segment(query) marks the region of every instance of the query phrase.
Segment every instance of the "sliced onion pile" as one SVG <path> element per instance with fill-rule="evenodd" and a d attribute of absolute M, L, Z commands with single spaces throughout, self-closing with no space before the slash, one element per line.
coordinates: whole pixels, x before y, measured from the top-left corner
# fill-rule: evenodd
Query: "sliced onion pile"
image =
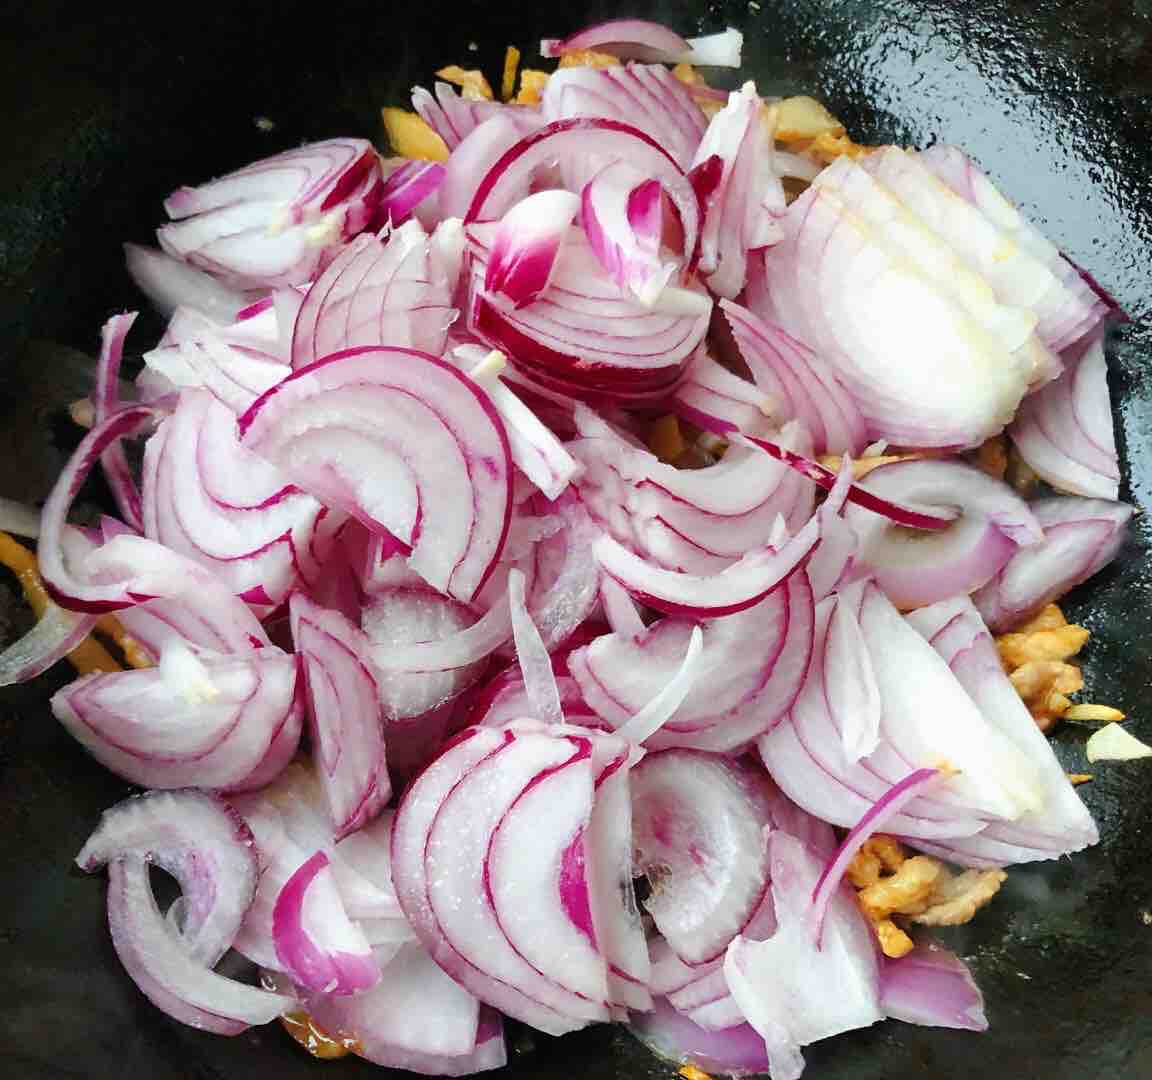
<path fill-rule="evenodd" d="M 108 810 L 77 860 L 86 871 L 106 866 L 113 947 L 139 990 L 173 1019 L 226 1036 L 278 1017 L 384 1067 L 457 1077 L 505 1065 L 504 1017 L 555 1035 L 616 1021 L 674 1064 L 795 1080 L 806 1044 L 883 1019 L 983 1031 L 980 991 L 956 956 L 925 940 L 903 959 L 878 961 L 873 932 L 844 881 L 853 859 L 878 831 L 959 866 L 987 868 L 1062 857 L 1097 842 L 1097 828 L 1001 666 L 991 632 L 1014 628 L 1117 557 L 1132 510 L 1122 503 L 1102 340 L 1108 305 L 959 151 L 883 149 L 828 165 L 773 138 L 779 107 L 748 82 L 730 96 L 674 75 L 666 64 L 739 66 L 738 31 L 687 40 L 664 26 L 626 18 L 542 44 L 545 56 L 606 52 L 628 63 L 562 67 L 536 106 L 471 100 L 441 82 L 412 102 L 450 152 L 445 162 L 382 160 L 367 141 L 341 138 L 292 149 L 170 197 L 158 251 L 128 246 L 131 274 L 168 321 L 126 402 L 118 375 L 131 314 L 109 320 L 93 387 L 93 421 L 35 523 L 23 508 L 6 518 L 34 536 L 49 603 L 35 628 L 0 655 L 0 684 L 34 678 L 116 612 L 136 669 L 85 675 L 52 697 L 59 721 L 112 772 L 151 791 Z M 1006 428 L 1022 459 L 1064 495 L 1027 501 L 960 455 Z M 95 465 L 102 464 L 120 513 L 84 530 L 68 523 L 72 504 Z M 216 972 L 229 949 L 262 968 L 261 987 Z M 181 898 L 162 911 L 149 878 L 153 864 L 177 879 Z M 897 459 L 865 471 L 859 457 L 889 452 Z M 812 181 L 787 204 L 782 179 Z"/>

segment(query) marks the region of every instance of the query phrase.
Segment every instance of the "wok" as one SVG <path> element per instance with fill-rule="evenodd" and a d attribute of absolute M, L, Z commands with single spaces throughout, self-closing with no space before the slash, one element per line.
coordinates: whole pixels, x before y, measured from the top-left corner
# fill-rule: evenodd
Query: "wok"
<path fill-rule="evenodd" d="M 300 142 L 335 134 L 379 135 L 379 105 L 400 102 L 440 64 L 473 58 L 494 70 L 507 42 L 523 46 L 622 10 L 618 5 L 423 0 L 411 5 L 372 3 L 158 4 L 139 14 L 116 2 L 79 5 L 43 0 L 0 13 L 6 132 L 0 171 L 0 494 L 41 499 L 76 437 L 62 406 L 83 392 L 100 325 L 109 313 L 140 302 L 122 267 L 120 241 L 147 240 L 169 190 Z M 746 70 L 763 93 L 804 92 L 824 98 L 860 142 L 961 143 L 1071 256 L 1090 268 L 1132 316 L 1109 352 L 1129 500 L 1152 505 L 1152 6 L 1145 0 L 936 0 L 811 0 L 649 5 L 636 0 L 626 13 L 656 16 L 689 33 L 735 25 L 746 31 Z M 816 1045 L 806 1053 L 816 1080 L 892 1080 L 1034 1074 L 1053 1080 L 1152 1077 L 1152 762 L 1096 766 L 1096 780 L 1081 791 L 1101 823 L 1102 844 L 1077 857 L 1013 870 L 998 902 L 948 939 L 970 961 L 987 996 L 991 1030 L 983 1036 L 886 1024 Z M 323 1066 L 307 1058 L 276 1025 L 225 1040 L 170 1022 L 143 998 L 119 968 L 104 926 L 103 881 L 81 875 L 71 862 L 101 810 L 124 795 L 127 787 L 92 761 L 53 720 L 46 701 L 69 674 L 62 668 L 0 696 L 0 1068 L 8 1077 L 292 1078 L 382 1075 L 355 1058 Z M 1070 614 L 1091 628 L 1086 697 L 1127 710 L 1137 735 L 1152 736 L 1152 532 L 1143 514 L 1117 564 L 1071 600 Z M 625 1033 L 604 1027 L 559 1040 L 513 1032 L 509 1074 L 526 1079 L 672 1076 Z M 0 613 L 6 638 L 28 618 L 5 583 Z M 1068 729 L 1057 739 L 1069 765 L 1083 769 L 1083 733 Z M 133 338 L 144 343 L 156 325 L 142 325 Z"/>

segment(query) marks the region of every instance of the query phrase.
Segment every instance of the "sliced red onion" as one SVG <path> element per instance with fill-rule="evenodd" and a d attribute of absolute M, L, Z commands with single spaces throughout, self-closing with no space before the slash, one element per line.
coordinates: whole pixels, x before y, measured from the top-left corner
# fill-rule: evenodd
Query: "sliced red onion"
<path fill-rule="evenodd" d="M 1003 633 L 1026 621 L 1044 607 L 1101 570 L 1117 556 L 1127 534 L 1126 528 L 1133 513 L 1133 507 L 1122 503 L 1072 497 L 1057 497 L 1036 501 L 1030 508 L 1043 529 L 1044 539 L 1038 544 L 1019 550 L 991 581 L 973 595 L 973 600 L 991 629 Z"/>
<path fill-rule="evenodd" d="M 747 274 L 747 253 L 749 249 L 762 247 L 776 239 L 776 224 L 762 206 L 767 197 L 762 187 L 766 182 L 780 189 L 775 200 L 783 207 L 784 199 L 780 181 L 769 168 L 765 178 L 764 159 L 770 159 L 772 148 L 761 122 L 762 100 L 756 92 L 754 83 L 748 82 L 741 90 L 730 95 L 728 102 L 711 120 L 693 158 L 693 168 L 717 156 L 723 165 L 720 175 L 703 204 L 704 218 L 701 230 L 699 268 L 712 291 L 722 297 L 734 298 L 743 290 Z"/>
<path fill-rule="evenodd" d="M 558 1034 L 584 1026 L 590 1019 L 607 1019 L 607 1010 L 559 988 L 515 953 L 485 901 L 483 880 L 488 838 L 518 794 L 539 774 L 572 757 L 574 749 L 568 741 L 537 734 L 515 737 L 509 729 L 470 728 L 420 775 L 401 799 L 393 829 L 392 870 L 398 898 L 415 932 L 435 960 L 449 975 L 484 1001 L 547 1032 Z M 450 826 L 455 830 L 447 849 L 441 850 L 433 841 Z M 502 756 L 515 747 L 517 752 L 508 760 Z M 458 809 L 446 813 L 454 801 Z"/>
<path fill-rule="evenodd" d="M 234 414 L 205 390 L 184 390 L 174 411 L 147 443 L 143 472 L 145 535 L 206 566 L 239 595 L 260 587 L 270 604 L 279 604 L 297 583 L 323 507 L 314 498 L 293 488 L 282 473 L 239 442 Z"/>
<path fill-rule="evenodd" d="M 446 164 L 444 179 L 438 191 L 438 211 L 445 218 L 464 218 L 472 201 L 478 178 L 488 174 L 510 149 L 518 145 L 522 138 L 544 126 L 538 109 L 503 109 L 476 126 L 452 152 Z M 496 220 L 517 201 L 530 193 L 530 176 L 526 174 L 507 205 L 488 216 Z"/>
<path fill-rule="evenodd" d="M 303 283 L 313 278 L 322 261 L 339 244 L 363 230 L 375 217 L 383 188 L 379 158 L 369 141 L 356 139 L 333 139 L 301 147 L 253 164 L 196 188 L 181 188 L 164 203 L 172 222 L 157 230 L 163 250 L 239 289 Z"/>
<path fill-rule="evenodd" d="M 307 291 L 292 332 L 291 364 L 297 369 L 339 351 L 355 347 L 381 345 L 414 349 L 437 355 L 443 350 L 448 329 L 456 315 L 451 303 L 453 284 L 438 272 L 427 235 L 417 221 L 411 221 L 394 230 L 385 242 L 373 235 L 361 235 L 341 250 Z"/>
<path fill-rule="evenodd" d="M 676 1067 L 691 1065 L 710 1074 L 715 1073 L 734 1076 L 767 1073 L 770 1065 L 763 1038 L 747 1023 L 716 1031 L 705 1030 L 671 1007 L 664 998 L 656 998 L 652 1011 L 631 1017 L 628 1024 L 629 1031 L 655 1055 Z"/>
<path fill-rule="evenodd" d="M 888 1017 L 913 1024 L 982 1032 L 988 1029 L 983 997 L 967 966 L 959 957 L 934 941 L 919 942 L 912 952 L 898 959 L 882 960 L 880 971 L 880 1006 Z"/>
<path fill-rule="evenodd" d="M 819 519 L 814 518 L 779 548 L 768 546 L 752 551 L 721 572 L 707 577 L 665 570 L 631 553 L 610 536 L 602 536 L 594 545 L 594 553 L 602 568 L 646 605 L 668 613 L 712 617 L 733 614 L 755 605 L 799 567 L 819 539 Z"/>
<path fill-rule="evenodd" d="M 472 226 L 467 230 L 475 260 L 469 316 L 469 329 L 493 348 L 501 349 L 524 376 L 548 389 L 558 389 L 570 394 L 600 394 L 629 399 L 663 394 L 675 382 L 683 361 L 695 350 L 707 329 L 709 304 L 699 288 L 691 295 L 702 303 L 685 312 L 651 311 L 610 281 L 582 234 L 570 233 L 549 290 L 535 302 L 519 309 L 485 294 L 481 287 L 482 270 L 490 258 L 492 226 Z"/>
<path fill-rule="evenodd" d="M 482 1005 L 444 974 L 418 945 L 407 945 L 390 958 L 374 949 L 381 964 L 381 981 L 370 991 L 349 997 L 314 995 L 308 1000 L 308 1013 L 325 1031 L 354 1042 L 357 1055 L 382 1066 L 433 1075 L 462 1076 L 503 1066 L 506 1060 L 500 1014 Z"/>
<path fill-rule="evenodd" d="M 852 483 L 847 490 L 847 500 L 880 514 L 895 523 L 912 529 L 931 530 L 946 528 L 956 517 L 950 512 L 940 513 L 901 505 L 876 495 L 857 483 Z M 826 490 L 831 491 L 836 483 L 836 474 L 818 463 L 784 446 L 780 442 L 742 435 L 735 438 L 736 443 L 744 441 L 759 448 L 807 477 Z"/>
<path fill-rule="evenodd" d="M 504 369 L 504 355 L 495 350 L 489 351 L 480 346 L 464 345 L 452 350 L 451 359 L 481 385 L 504 421 L 514 464 L 550 499 L 557 499 L 579 470 L 579 466 L 560 441 L 529 406 L 503 382 L 500 376 Z"/>
<path fill-rule="evenodd" d="M 391 794 L 381 719 L 381 695 L 370 657 L 371 644 L 365 634 L 337 612 L 324 609 L 298 593 L 291 598 L 290 609 L 293 641 L 301 661 L 309 707 L 311 742 L 337 841 L 363 827 L 388 803 Z"/>
<path fill-rule="evenodd" d="M 403 159 L 385 178 L 381 190 L 377 213 L 379 221 L 393 227 L 403 225 L 418 206 L 435 193 L 442 182 L 445 174 L 444 166 L 437 162 Z"/>
<path fill-rule="evenodd" d="M 350 513 L 375 532 L 394 537 L 411 550 L 410 565 L 433 586 L 466 602 L 474 596 L 499 558 L 508 527 L 511 496 L 511 454 L 503 425 L 481 390 L 449 364 L 414 350 L 378 347 L 347 350 L 298 370 L 257 402 L 240 421 L 243 443 L 273 462 L 327 504 Z"/>
<path fill-rule="evenodd" d="M 833 898 L 826 922 L 822 947 L 816 947 L 806 924 L 811 895 L 821 869 L 820 860 L 796 839 L 777 830 L 767 839 L 770 884 L 778 921 L 777 932 L 761 943 L 738 936 L 729 947 L 723 968 L 732 995 L 753 1028 L 764 1038 L 774 1080 L 797 1080 L 803 1070 L 802 1047 L 823 1038 L 870 1025 L 883 1018 L 879 997 L 877 961 L 871 930 L 845 888 Z"/>
<path fill-rule="evenodd" d="M 161 315 L 169 317 L 178 307 L 185 306 L 195 308 L 222 322 L 231 321 L 248 303 L 247 298 L 241 293 L 222 284 L 209 274 L 158 250 L 126 242 L 124 248 L 127 271 L 137 286 L 148 298 Z"/>
<path fill-rule="evenodd" d="M 821 518 L 821 539 L 806 566 L 806 573 L 812 588 L 815 601 L 819 602 L 836 590 L 840 585 L 850 580 L 856 565 L 859 543 L 856 533 L 842 516 L 849 492 L 853 486 L 851 460 L 846 457 L 842 463 L 839 475 L 817 513 Z"/>
<path fill-rule="evenodd" d="M 546 290 L 555 270 L 562 244 L 580 204 L 578 196 L 564 190 L 546 190 L 527 196 L 504 214 L 495 235 L 489 255 L 484 280 L 484 289 L 489 295 L 505 297 L 515 309 L 530 304 Z"/>
<path fill-rule="evenodd" d="M 514 568 L 508 577 L 508 600 L 517 657 L 527 698 L 532 707 L 532 716 L 546 723 L 562 723 L 564 718 L 559 694 L 548 651 L 526 607 L 524 573 Z"/>
<path fill-rule="evenodd" d="M 296 666 L 293 659 L 271 647 L 241 656 L 198 659 L 181 643 L 173 641 L 161 656 L 160 667 L 86 676 L 61 690 L 52 699 L 53 712 L 74 737 L 105 766 L 134 783 L 153 788 L 197 787 L 227 791 L 251 788 L 254 775 L 264 782 L 285 767 L 297 749 L 303 718 L 296 700 Z M 179 651 L 187 662 L 180 666 L 165 663 Z"/>
<path fill-rule="evenodd" d="M 834 373 L 816 354 L 777 326 L 763 321 L 746 308 L 724 299 L 720 305 L 731 328 L 741 355 L 750 370 L 758 388 L 769 398 L 769 407 L 777 420 L 798 419 L 810 430 L 816 453 L 858 454 L 867 442 L 864 421 L 854 401 Z"/>
<path fill-rule="evenodd" d="M 381 926 L 388 921 L 397 925 L 387 940 L 413 940 L 399 906 L 391 876 L 390 841 L 394 814 L 386 809 L 381 815 L 356 832 L 345 837 L 336 844 L 332 854 L 332 870 L 348 914 L 361 921 L 367 935 L 367 925 L 371 922 L 382 935 Z M 382 937 L 373 944 L 382 943 Z"/>
<path fill-rule="evenodd" d="M 975 837 L 934 841 L 934 850 L 947 850 L 946 858 L 966 865 L 995 866 L 1053 858 L 1082 849 L 1098 841 L 1098 830 L 1043 733 L 1039 730 L 1002 668 L 995 644 L 970 599 L 963 597 L 933 605 L 909 616 L 909 621 L 947 663 L 988 724 L 1018 749 L 1035 771 L 1040 789 L 1040 804 L 1011 822 L 992 822 Z"/>
<path fill-rule="evenodd" d="M 777 426 L 771 422 L 776 405 L 753 384 L 717 363 L 702 348 L 693 356 L 671 399 L 671 406 L 679 416 L 709 431 L 718 424 L 728 430 L 738 430 L 754 435 L 770 435 Z"/>
<path fill-rule="evenodd" d="M 1045 341 L 1058 351 L 1067 348 L 1091 331 L 1108 312 L 1108 305 L 1100 298 L 1072 264 L 997 190 L 990 180 L 958 148 L 939 145 L 913 155 L 904 153 L 904 160 L 884 161 L 889 168 L 898 163 L 905 171 L 920 175 L 908 162 L 914 160 L 979 212 L 975 217 L 960 214 L 955 199 L 937 199 L 958 227 L 948 238 L 971 260 L 981 258 L 980 267 L 1001 291 L 1032 308 L 1040 319 L 1039 330 Z"/>
<path fill-rule="evenodd" d="M 40 511 L 35 507 L 22 502 L 4 497 L 0 497 L 0 530 L 25 538 L 36 539 L 40 534 Z"/>
<path fill-rule="evenodd" d="M 229 947 L 255 890 L 257 869 L 250 832 L 232 808 L 215 797 L 194 791 L 151 793 L 129 799 L 108 810 L 76 859 L 81 868 L 91 871 L 107 863 L 109 868 L 108 912 L 113 944 L 127 972 L 156 1006 L 182 1022 L 221 1034 L 235 1035 L 251 1024 L 265 1023 L 290 1007 L 292 998 L 265 992 L 216 975 L 211 969 Z M 175 877 L 183 890 L 183 932 L 177 935 L 168 925 L 152 893 L 148 865 L 153 861 Z"/>
<path fill-rule="evenodd" d="M 786 584 L 749 610 L 704 624 L 701 666 L 694 686 L 673 717 L 651 741 L 654 747 L 676 746 L 728 751 L 738 748 L 779 722 L 787 713 L 806 678 L 813 641 L 813 609 L 811 593 L 803 574 L 794 574 Z M 605 722 L 619 728 L 668 682 L 680 663 L 693 627 L 687 619 L 665 618 L 636 638 L 608 635 L 573 653 L 568 664 L 585 700 Z"/>
<path fill-rule="evenodd" d="M 422 716 L 455 697 L 481 677 L 485 660 L 511 636 L 512 624 L 506 601 L 496 605 L 476 621 L 462 605 L 426 589 L 394 588 L 377 593 L 363 608 L 362 624 L 368 638 L 386 717 L 391 722 Z"/>
<path fill-rule="evenodd" d="M 541 101 L 542 115 L 547 122 L 578 117 L 601 117 L 633 124 L 654 137 L 672 156 L 682 169 L 688 169 L 706 126 L 706 120 L 690 89 L 661 64 L 629 64 L 621 67 L 603 68 L 579 67 L 558 70 L 549 77 Z"/>
<path fill-rule="evenodd" d="M 97 361 L 95 385 L 93 393 L 94 421 L 98 425 L 120 409 L 119 380 L 124 341 L 137 316 L 136 311 L 110 317 L 102 329 L 100 354 Z M 116 441 L 103 452 L 101 462 L 105 477 L 122 516 L 127 524 L 137 531 L 142 531 L 142 514 L 140 494 L 121 443 Z"/>
<path fill-rule="evenodd" d="M 680 666 L 662 690 L 616 731 L 620 736 L 639 745 L 658 732 L 677 712 L 694 687 L 702 666 L 703 635 L 699 626 L 694 626 L 691 631 L 689 642 Z"/>
<path fill-rule="evenodd" d="M 872 469 L 857 487 L 892 503 L 958 513 L 958 518 L 945 529 L 930 533 L 906 531 L 858 504 L 846 507 L 844 516 L 859 538 L 858 558 L 897 607 L 911 609 L 974 591 L 1000 572 L 1015 554 L 1041 542 L 1042 530 L 1026 503 L 1006 484 L 973 467 L 951 460 L 914 459 L 894 462 Z"/>
<path fill-rule="evenodd" d="M 455 151 L 460 144 L 476 127 L 496 115 L 510 111 L 508 107 L 498 102 L 486 100 L 471 100 L 463 96 L 448 83 L 436 81 L 434 95 L 422 87 L 414 87 L 412 93 L 413 109 L 443 140 L 449 151 Z"/>
<path fill-rule="evenodd" d="M 29 681 L 50 668 L 89 636 L 96 622 L 95 616 L 65 609 L 49 601 L 44 613 L 27 633 L 0 652 L 0 687 Z"/>
<path fill-rule="evenodd" d="M 606 166 L 584 186 L 581 196 L 581 221 L 594 254 L 615 283 L 624 291 L 630 292 L 647 307 L 655 307 L 678 269 L 676 262 L 661 262 L 660 244 L 663 231 L 662 216 L 662 191 L 659 182 L 646 179 L 626 161 L 616 161 Z"/>
<path fill-rule="evenodd" d="M 636 604 L 627 590 L 612 578 L 605 577 L 600 584 L 600 599 L 604 615 L 613 633 L 627 639 L 634 639 L 644 632 L 646 625 Z"/>
<path fill-rule="evenodd" d="M 809 925 L 814 939 L 818 945 L 822 942 L 823 927 L 830 903 L 840 888 L 851 861 L 869 839 L 878 832 L 909 803 L 919 796 L 921 792 L 941 778 L 941 771 L 934 769 L 919 769 L 912 772 L 903 780 L 893 786 L 850 830 L 833 858 L 825 866 L 812 893 Z"/>
<path fill-rule="evenodd" d="M 380 980 L 380 972 L 362 933 L 348 918 L 330 872 L 328 855 L 317 851 L 286 881 L 277 898 L 273 914 L 273 933 L 276 951 L 285 971 L 304 989 L 345 996 L 370 989 Z"/>
<path fill-rule="evenodd" d="M 759 776 L 749 767 L 696 751 L 672 750 L 649 754 L 632 772 L 633 838 L 638 866 L 653 882 L 653 893 L 644 903 L 665 939 L 685 963 L 700 964 L 717 958 L 754 915 L 765 887 L 767 867 L 761 835 L 769 819 Z"/>
<path fill-rule="evenodd" d="M 1120 477 L 1102 336 L 1093 335 L 1069 361 L 1062 375 L 1025 399 L 1009 431 L 1013 443 L 1026 463 L 1053 487 L 1081 496 L 1115 499 L 1118 493 Z"/>
<path fill-rule="evenodd" d="M 620 19 L 597 24 L 564 39 L 545 39 L 541 41 L 541 56 L 558 57 L 567 52 L 579 50 L 592 50 L 654 62 L 685 63 L 702 66 L 740 67 L 743 36 L 740 31 L 730 28 L 723 32 L 686 40 L 664 25 L 640 19 Z"/>
<path fill-rule="evenodd" d="M 998 431 L 1010 420 L 1033 378 L 1034 358 L 1024 350 L 1011 351 L 976 322 L 946 290 L 903 259 L 888 236 L 857 217 L 834 192 L 812 187 L 790 205 L 781 219 L 785 238 L 764 253 L 769 308 L 756 311 L 811 347 L 834 368 L 869 425 L 869 435 L 906 446 L 972 447 Z M 933 364 L 922 363 L 926 353 L 935 357 Z"/>

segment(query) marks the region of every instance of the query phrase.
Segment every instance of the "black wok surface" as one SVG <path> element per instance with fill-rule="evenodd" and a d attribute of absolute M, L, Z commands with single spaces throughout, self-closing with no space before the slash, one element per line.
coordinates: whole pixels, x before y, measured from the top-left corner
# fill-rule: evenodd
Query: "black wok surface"
<path fill-rule="evenodd" d="M 1133 316 L 1111 350 L 1112 376 L 1129 497 L 1147 510 L 1152 496 L 1152 8 L 1150 1 L 945 2 L 826 0 L 568 6 L 467 0 L 388 3 L 158 4 L 136 14 L 117 4 L 41 3 L 0 5 L 0 71 L 6 131 L 0 149 L 0 495 L 42 499 L 75 437 L 61 406 L 87 390 L 86 368 L 107 314 L 140 302 L 121 266 L 120 241 L 147 240 L 170 190 L 299 142 L 341 133 L 379 136 L 378 110 L 444 63 L 475 58 L 496 74 L 505 43 L 531 44 L 607 14 L 657 14 L 687 33 L 738 25 L 747 33 L 745 69 L 763 92 L 808 92 L 824 98 L 860 141 L 957 142 L 965 146 L 1073 258 L 1089 267 Z M 970 960 L 987 994 L 992 1031 L 981 1036 L 887 1024 L 813 1047 L 807 1054 L 814 1080 L 905 1080 L 1036 1074 L 1048 1080 L 1152 1078 L 1152 762 L 1095 766 L 1096 781 L 1082 790 L 1102 825 L 1102 845 L 1070 860 L 1014 870 L 996 905 L 948 939 Z M 69 676 L 62 668 L 29 685 L 0 692 L 0 1069 L 5 1077 L 277 1078 L 368 1076 L 374 1067 L 352 1059 L 321 1066 L 305 1057 L 276 1026 L 225 1040 L 180 1027 L 152 1008 L 119 969 L 104 927 L 102 879 L 82 876 L 70 863 L 101 811 L 128 789 L 85 755 L 53 721 L 46 699 Z M 1148 517 L 1140 513 L 1119 564 L 1076 597 L 1069 612 L 1092 629 L 1085 698 L 1124 707 L 1136 734 L 1152 739 L 1152 579 Z M 514 1033 L 510 1074 L 526 1079 L 672 1076 L 625 1035 L 604 1028 L 557 1040 Z M 0 633 L 5 641 L 27 624 L 6 580 L 0 583 Z M 1069 768 L 1084 769 L 1083 732 L 1068 727 L 1058 741 Z M 156 325 L 145 322 L 129 342 L 145 348 Z"/>

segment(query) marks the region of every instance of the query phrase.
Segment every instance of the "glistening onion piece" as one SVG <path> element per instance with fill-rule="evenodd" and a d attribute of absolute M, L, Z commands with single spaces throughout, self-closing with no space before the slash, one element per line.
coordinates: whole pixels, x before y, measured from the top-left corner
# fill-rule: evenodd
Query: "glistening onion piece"
<path fill-rule="evenodd" d="M 648 874 L 655 888 L 644 904 L 665 939 L 685 963 L 700 964 L 717 958 L 754 915 L 765 887 L 767 868 L 761 833 L 770 819 L 760 776 L 752 767 L 696 751 L 671 750 L 650 754 L 632 770 L 633 834 L 638 868 Z"/>
<path fill-rule="evenodd" d="M 96 616 L 65 609 L 49 600 L 44 613 L 27 633 L 0 652 L 0 686 L 7 686 L 31 680 L 54 665 L 88 637 L 96 622 Z"/>
<path fill-rule="evenodd" d="M 701 664 L 703 637 L 699 626 L 694 626 L 691 632 L 688 645 L 679 668 L 662 690 L 616 731 L 618 735 L 640 745 L 658 731 L 677 711 L 694 686 Z"/>
<path fill-rule="evenodd" d="M 740 31 L 730 28 L 723 32 L 686 40 L 664 25 L 640 19 L 620 19 L 597 24 L 564 39 L 542 39 L 540 48 L 542 57 L 555 57 L 571 51 L 589 49 L 623 57 L 630 57 L 654 62 L 683 63 L 704 66 L 740 67 L 743 36 Z"/>
<path fill-rule="evenodd" d="M 378 814 L 391 797 L 382 727 L 380 691 L 370 658 L 370 644 L 365 634 L 337 612 L 326 610 L 299 593 L 291 598 L 290 607 L 293 641 L 301 660 L 309 708 L 311 741 L 337 841 L 356 831 Z"/>
<path fill-rule="evenodd" d="M 983 1032 L 988 1029 L 983 996 L 967 966 L 958 956 L 933 941 L 921 941 L 910 953 L 896 960 L 883 959 L 880 969 L 880 1006 L 888 1017 L 917 1025 Z"/>
<path fill-rule="evenodd" d="M 1124 542 L 1134 508 L 1123 503 L 1073 497 L 1054 497 L 1033 502 L 1030 508 L 1043 530 L 1044 538 L 1040 543 L 1017 551 L 1012 558 L 990 582 L 974 594 L 973 600 L 990 628 L 997 632 L 1004 632 L 1025 621 L 1044 607 L 1098 572 L 1115 559 Z"/>
<path fill-rule="evenodd" d="M 297 748 L 303 721 L 296 697 L 296 660 L 271 647 L 232 657 L 208 656 L 193 663 L 198 669 L 190 679 L 167 669 L 164 660 L 178 649 L 193 657 L 184 645 L 174 642 L 163 652 L 160 667 L 85 676 L 58 692 L 52 699 L 53 712 L 69 732 L 110 770 L 137 784 L 153 788 L 195 787 L 228 791 L 245 790 L 267 782 L 287 765 Z"/>
<path fill-rule="evenodd" d="M 894 462 L 872 469 L 856 488 L 896 505 L 958 512 L 958 519 L 944 529 L 929 534 L 909 532 L 890 525 L 886 519 L 858 505 L 846 507 L 844 516 L 859 538 L 858 561 L 864 565 L 896 606 L 909 610 L 958 595 L 966 595 L 988 582 L 1016 553 L 1042 541 L 1041 528 L 1028 506 L 1008 485 L 971 466 L 951 460 L 912 459 Z"/>
<path fill-rule="evenodd" d="M 651 1012 L 639 1013 L 629 1018 L 628 1030 L 655 1055 L 677 1068 L 689 1065 L 708 1073 L 735 1076 L 767 1073 L 770 1065 L 763 1038 L 747 1023 L 716 1031 L 705 1030 L 677 1011 L 663 998 L 656 998 Z"/>
<path fill-rule="evenodd" d="M 380 193 L 380 201 L 377 209 L 378 219 L 386 222 L 393 227 L 403 224 L 423 201 L 435 193 L 444 177 L 444 166 L 436 162 L 405 159 L 385 177 Z"/>
<path fill-rule="evenodd" d="M 159 250 L 125 242 L 124 249 L 126 267 L 131 278 L 162 316 L 169 316 L 179 307 L 185 306 L 195 308 L 222 322 L 228 322 L 249 303 L 244 294 L 222 284 L 209 274 Z"/>
<path fill-rule="evenodd" d="M 571 192 L 560 190 L 544 190 L 528 196 L 510 209 L 502 218 L 493 241 L 484 277 L 484 289 L 488 294 L 505 296 L 515 309 L 529 304 L 545 291 L 552 276 L 562 244 L 580 204 L 579 198 Z"/>
<path fill-rule="evenodd" d="M 111 317 L 105 324 L 101 333 L 101 349 L 96 368 L 96 377 L 93 395 L 95 423 L 100 424 L 121 407 L 118 388 L 124 341 L 138 314 L 131 312 Z M 130 468 L 121 443 L 115 442 L 102 455 L 101 462 L 105 476 L 121 514 L 127 524 L 137 531 L 142 531 L 142 512 L 140 494 Z"/>
<path fill-rule="evenodd" d="M 334 353 L 357 346 L 404 347 L 438 355 L 444 348 L 447 331 L 456 314 L 451 304 L 452 284 L 445 278 L 431 252 L 429 239 L 417 221 L 411 221 L 392 231 L 386 242 L 373 235 L 361 235 L 344 247 L 308 289 L 293 328 L 291 354 L 293 368 L 299 368 Z"/>
<path fill-rule="evenodd" d="M 351 349 L 298 370 L 258 401 L 241 420 L 242 440 L 254 451 L 280 465 L 289 476 L 328 505 L 350 512 L 371 530 L 396 539 L 410 551 L 409 563 L 430 585 L 466 602 L 471 600 L 497 562 L 505 540 L 511 508 L 511 467 L 509 446 L 502 422 L 478 387 L 445 362 L 414 350 L 382 347 Z"/>
<path fill-rule="evenodd" d="M 305 989 L 340 995 L 370 990 L 379 980 L 381 974 L 363 934 L 348 918 L 331 875 L 328 856 L 319 850 L 301 865 L 280 890 L 273 913 L 273 934 L 277 954 L 286 971 Z"/>
<path fill-rule="evenodd" d="M 518 663 L 521 671 L 525 689 L 534 717 L 546 723 L 562 723 L 563 715 L 559 693 L 547 649 L 526 608 L 525 576 L 522 570 L 512 569 L 508 577 L 508 600 Z"/>
<path fill-rule="evenodd" d="M 412 93 L 413 109 L 443 140 L 450 152 L 455 150 L 470 133 L 487 120 L 498 114 L 510 112 L 509 107 L 498 102 L 487 100 L 474 100 L 462 95 L 448 83 L 436 81 L 433 94 L 423 87 L 414 87 Z"/>
<path fill-rule="evenodd" d="M 1025 399 L 1008 433 L 1024 461 L 1039 475 L 1057 489 L 1081 496 L 1115 500 L 1118 493 L 1120 477 L 1102 334 L 1085 342 L 1074 357 L 1067 358 L 1064 372 L 1056 379 Z"/>

